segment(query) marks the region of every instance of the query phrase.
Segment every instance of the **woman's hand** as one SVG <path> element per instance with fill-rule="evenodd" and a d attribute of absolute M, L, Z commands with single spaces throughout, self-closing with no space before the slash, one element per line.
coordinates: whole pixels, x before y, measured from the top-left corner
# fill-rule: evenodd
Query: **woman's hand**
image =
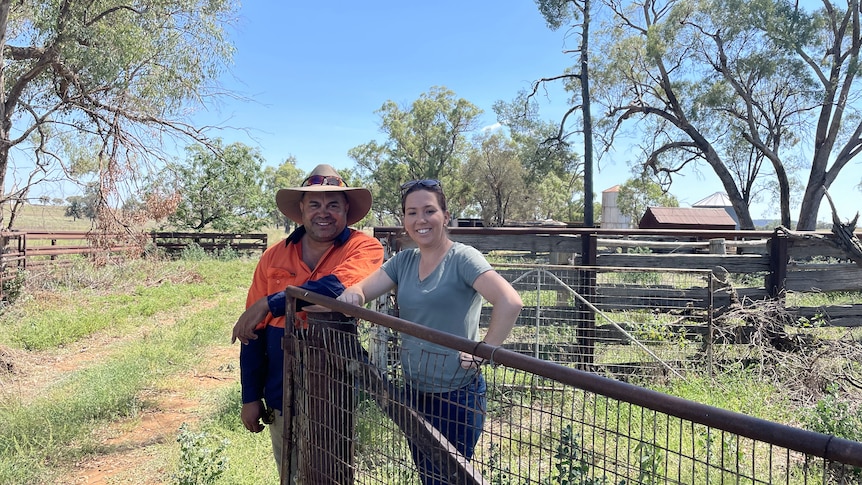
<path fill-rule="evenodd" d="M 352 287 L 344 290 L 342 294 L 337 297 L 337 300 L 357 306 L 363 306 L 365 302 L 365 298 L 361 291 L 357 290 Z"/>
<path fill-rule="evenodd" d="M 462 368 L 466 370 L 473 369 L 478 369 L 482 365 L 488 361 L 482 358 L 469 353 L 461 351 L 459 354 L 460 364 Z"/>

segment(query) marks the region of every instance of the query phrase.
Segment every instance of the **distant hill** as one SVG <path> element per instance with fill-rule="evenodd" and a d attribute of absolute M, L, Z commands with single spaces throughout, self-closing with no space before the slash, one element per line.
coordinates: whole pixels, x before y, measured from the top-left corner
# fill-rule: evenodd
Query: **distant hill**
<path fill-rule="evenodd" d="M 779 219 L 755 219 L 751 222 L 753 222 L 755 228 L 759 230 L 769 230 L 773 229 L 779 225 Z"/>
<path fill-rule="evenodd" d="M 780 225 L 779 219 L 758 219 L 753 221 L 756 230 L 772 230 Z M 831 230 L 832 226 L 832 221 L 818 221 L 816 225 L 816 230 Z M 790 229 L 795 229 L 797 221 L 791 221 Z"/>
<path fill-rule="evenodd" d="M 57 205 L 40 205 L 26 204 L 20 210 L 14 222 L 13 229 L 22 230 L 58 230 L 79 231 L 91 229 L 91 221 L 88 219 L 81 219 L 73 220 L 73 218 L 65 216 L 66 207 Z M 9 205 L 3 206 L 3 217 L 2 228 L 8 226 L 8 219 L 10 212 Z"/>

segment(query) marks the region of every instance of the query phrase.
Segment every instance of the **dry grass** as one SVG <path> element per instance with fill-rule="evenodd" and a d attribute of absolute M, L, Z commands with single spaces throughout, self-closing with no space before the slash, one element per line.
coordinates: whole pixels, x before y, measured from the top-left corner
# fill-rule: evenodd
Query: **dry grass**
<path fill-rule="evenodd" d="M 715 331 L 718 339 L 730 342 L 736 341 L 736 345 L 721 345 L 715 347 L 714 358 L 720 361 L 756 362 L 761 376 L 779 383 L 801 402 L 811 405 L 821 398 L 831 385 L 837 385 L 853 399 L 862 399 L 862 351 L 858 329 L 852 328 L 819 327 L 805 328 L 799 326 L 794 315 L 788 311 L 780 300 L 768 300 L 756 301 L 745 300 L 733 306 L 715 319 Z"/>
<path fill-rule="evenodd" d="M 81 219 L 73 220 L 73 218 L 65 216 L 66 206 L 46 205 L 33 205 L 29 204 L 24 206 L 20 209 L 13 226 L 13 229 L 22 230 L 45 230 L 68 231 L 81 231 L 90 229 L 93 223 L 88 219 Z M 4 217 L 3 223 L 4 227 L 8 224 L 9 211 L 8 207 L 4 207 L 3 213 Z"/>

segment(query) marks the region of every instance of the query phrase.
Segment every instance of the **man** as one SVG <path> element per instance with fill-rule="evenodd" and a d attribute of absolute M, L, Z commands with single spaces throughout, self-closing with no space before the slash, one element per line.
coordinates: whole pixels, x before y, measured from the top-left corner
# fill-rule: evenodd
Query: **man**
<path fill-rule="evenodd" d="M 277 206 L 282 213 L 300 226 L 282 242 L 271 246 L 262 256 L 255 270 L 247 298 L 246 309 L 234 326 L 232 341 L 241 340 L 240 360 L 242 399 L 241 421 L 248 430 L 255 433 L 263 430 L 263 422 L 269 422 L 274 454 L 280 475 L 282 470 L 283 419 L 282 410 L 284 354 L 281 345 L 285 330 L 285 297 L 283 290 L 289 285 L 298 286 L 313 292 L 335 298 L 347 287 L 353 285 L 380 267 L 383 260 L 383 248 L 378 240 L 348 227 L 365 217 L 372 205 L 372 195 L 366 188 L 349 188 L 331 166 L 323 164 L 315 167 L 300 187 L 279 190 L 276 195 Z M 305 326 L 305 311 L 296 314 L 297 326 Z"/>

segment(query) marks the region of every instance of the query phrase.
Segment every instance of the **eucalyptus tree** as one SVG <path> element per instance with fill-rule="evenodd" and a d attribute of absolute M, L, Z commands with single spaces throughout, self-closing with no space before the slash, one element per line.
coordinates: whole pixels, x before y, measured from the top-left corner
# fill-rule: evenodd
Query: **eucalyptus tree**
<path fill-rule="evenodd" d="M 267 198 L 267 205 L 270 216 L 276 227 L 282 225 L 287 229 L 292 222 L 278 210 L 275 200 L 275 195 L 279 189 L 289 187 L 299 186 L 303 181 L 305 177 L 304 172 L 296 166 L 298 162 L 295 156 L 290 155 L 277 167 L 267 166 L 263 169 L 264 187 L 264 192 Z"/>
<path fill-rule="evenodd" d="M 380 143 L 374 141 L 352 148 L 348 155 L 358 164 L 358 171 L 374 194 L 374 212 L 381 218 L 400 214 L 400 185 L 409 179 L 438 179 L 443 183 L 450 203 L 450 210 L 455 217 L 468 202 L 471 184 L 461 176 L 469 142 L 466 136 L 476 128 L 476 122 L 481 110 L 465 99 L 456 97 L 455 93 L 443 87 L 432 87 L 428 92 L 423 94 L 409 106 L 400 106 L 392 100 L 386 101 L 376 113 L 380 116 L 381 131 L 388 138 Z"/>
<path fill-rule="evenodd" d="M 99 199 L 98 188 L 98 184 L 94 183 L 90 183 L 85 188 L 83 195 L 70 196 L 66 198 L 67 205 L 64 212 L 64 216 L 73 218 L 73 220 L 82 219 L 86 218 L 92 221 L 97 217 L 98 199 Z"/>
<path fill-rule="evenodd" d="M 644 174 L 631 178 L 620 186 L 617 201 L 618 208 L 623 215 L 627 216 L 634 227 L 638 225 L 639 220 L 645 212 L 647 208 L 656 206 L 663 207 L 678 207 L 679 203 L 675 196 L 664 191 L 660 185 Z"/>
<path fill-rule="evenodd" d="M 175 193 L 182 194 L 176 209 L 166 220 L 175 227 L 196 230 L 212 230 L 226 232 L 246 232 L 260 229 L 270 221 L 269 203 L 275 195 L 264 192 L 264 160 L 258 150 L 249 147 L 241 143 L 234 143 L 224 147 L 217 139 L 214 143 L 215 150 L 199 145 L 193 145 L 187 148 L 187 157 L 185 161 L 170 164 L 165 174 L 171 174 L 156 183 L 156 189 L 166 185 L 172 188 Z"/>
<path fill-rule="evenodd" d="M 524 208 L 529 197 L 524 178 L 524 168 L 521 162 L 519 148 L 509 137 L 498 131 L 494 133 L 481 133 L 474 141 L 474 145 L 470 151 L 465 175 L 475 183 L 473 194 L 473 199 L 478 206 L 483 222 L 487 226 L 501 227 L 511 218 L 524 218 Z"/>
<path fill-rule="evenodd" d="M 231 0 L 143 0 L 135 3 L 118 0 L 0 0 L 0 179 L 3 187 L 11 170 L 22 170 L 25 163 L 34 171 L 61 171 L 74 178 L 66 150 L 83 145 L 89 148 L 102 193 L 114 192 L 122 181 L 135 180 L 147 166 L 168 160 L 164 143 L 195 143 L 212 146 L 204 131 L 188 123 L 188 111 L 218 93 L 215 80 L 233 56 L 233 46 L 226 40 L 225 28 L 233 22 L 238 4 Z M 27 196 L 25 191 L 0 191 L 0 201 Z"/>
<path fill-rule="evenodd" d="M 611 144 L 624 135 L 638 139 L 644 166 L 652 170 L 666 189 L 684 168 L 706 164 L 719 179 L 740 219 L 740 228 L 753 229 L 749 208 L 759 187 L 772 186 L 777 191 L 782 224 L 790 226 L 790 205 L 800 153 L 809 147 L 811 164 L 799 215 L 798 230 L 814 229 L 823 192 L 862 147 L 862 123 L 857 99 L 860 92 L 856 83 L 860 34 L 858 0 L 848 0 L 846 11 L 825 0 L 821 9 L 805 13 L 797 3 L 780 0 L 632 1 L 608 0 L 613 17 L 598 46 L 606 55 L 593 63 L 597 89 L 592 94 L 606 106 L 609 124 L 604 139 Z"/>
<path fill-rule="evenodd" d="M 827 0 L 822 0 L 822 7 L 810 15 L 800 11 L 797 3 L 780 4 L 781 22 L 776 25 L 763 21 L 768 33 L 776 44 L 795 53 L 800 65 L 805 67 L 807 76 L 816 87 L 814 94 L 818 101 L 813 112 L 815 126 L 810 168 L 799 214 L 798 230 L 812 230 L 816 228 L 816 219 L 824 194 L 842 171 L 862 150 L 862 107 L 859 103 L 862 89 L 859 84 L 860 49 L 862 49 L 862 26 L 859 0 L 848 0 L 844 9 L 837 7 Z"/>
<path fill-rule="evenodd" d="M 512 102 L 497 101 L 493 107 L 499 122 L 509 130 L 511 139 L 518 148 L 527 197 L 518 205 L 518 218 L 529 220 L 552 219 L 566 221 L 585 220 L 586 196 L 583 159 L 575 152 L 571 139 L 575 133 L 561 131 L 561 124 L 540 119 L 534 97 L 529 93 L 522 93 Z"/>
<path fill-rule="evenodd" d="M 592 0 L 536 0 L 536 4 L 550 28 L 556 30 L 571 22 L 570 31 L 575 33 L 578 39 L 577 47 L 572 52 L 577 54 L 577 65 L 560 75 L 540 79 L 533 84 L 532 96 L 536 95 L 544 83 L 555 82 L 562 80 L 573 94 L 573 104 L 562 118 L 556 134 L 549 138 L 563 144 L 568 144 L 568 118 L 573 115 L 580 114 L 582 139 L 584 149 L 583 162 L 584 203 L 583 208 L 584 222 L 588 227 L 594 225 L 593 202 L 593 170 L 594 160 L 592 107 L 592 98 L 590 84 L 590 31 L 592 19 Z"/>

